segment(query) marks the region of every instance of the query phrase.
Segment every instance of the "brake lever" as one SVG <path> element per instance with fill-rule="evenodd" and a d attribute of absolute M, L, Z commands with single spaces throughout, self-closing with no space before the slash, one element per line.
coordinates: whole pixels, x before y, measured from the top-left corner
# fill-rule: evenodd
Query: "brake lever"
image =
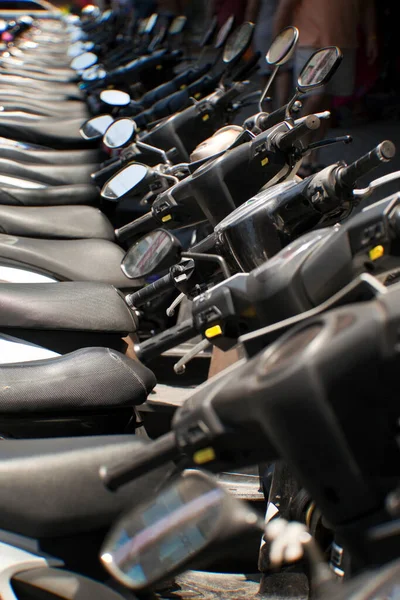
<path fill-rule="evenodd" d="M 207 349 L 213 345 L 207 339 L 203 339 L 190 350 L 175 364 L 173 368 L 175 373 L 178 375 L 184 374 L 186 369 L 186 365 L 194 358 L 199 354 Z"/>
<path fill-rule="evenodd" d="M 330 138 L 323 140 L 318 141 L 310 144 L 302 152 L 303 156 L 307 152 L 312 150 L 330 145 L 338 143 L 342 143 L 347 144 L 351 143 L 353 140 L 352 136 L 348 135 L 341 136 L 334 138 Z"/>

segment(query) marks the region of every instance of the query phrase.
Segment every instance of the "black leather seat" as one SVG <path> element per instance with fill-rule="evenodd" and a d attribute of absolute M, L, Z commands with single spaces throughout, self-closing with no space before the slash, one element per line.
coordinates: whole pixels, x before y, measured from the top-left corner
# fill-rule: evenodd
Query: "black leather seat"
<path fill-rule="evenodd" d="M 46 206 L 69 205 L 85 205 L 98 204 L 100 196 L 98 190 L 91 184 L 77 184 L 75 185 L 51 186 L 39 189 L 26 189 L 13 187 L 7 188 L 0 188 L 0 204 L 19 206 Z"/>
<path fill-rule="evenodd" d="M 57 116 L 67 118 L 73 116 L 77 118 L 88 119 L 90 116 L 88 109 L 82 102 L 71 101 L 71 106 L 66 106 L 70 102 L 54 102 L 52 106 L 50 102 L 29 102 L 17 97 L 11 100 L 7 99 L 3 100 L 0 96 L 0 104 L 4 109 L 6 114 L 10 111 L 21 111 L 30 114 L 38 115 L 46 117 L 55 117 Z"/>
<path fill-rule="evenodd" d="M 136 455 L 147 442 L 134 436 L 100 436 L 96 437 L 39 440 L 11 440 L 0 443 L 0 529 L 35 538 L 70 536 L 83 532 L 89 532 L 110 526 L 120 513 L 151 497 L 160 483 L 168 474 L 168 469 L 158 469 L 123 487 L 117 492 L 109 492 L 100 481 L 99 472 L 100 466 L 118 463 Z"/>
<path fill-rule="evenodd" d="M 12 236 L 0 234 L 0 266 L 8 265 L 15 267 L 24 268 L 55 277 L 57 279 L 68 281 L 95 281 L 111 284 L 118 288 L 127 288 L 138 287 L 138 282 L 128 279 L 122 272 L 120 265 L 125 253 L 120 247 L 110 241 L 94 239 L 84 240 L 45 240 Z"/>
<path fill-rule="evenodd" d="M 29 362 L 0 365 L 0 430 L 2 416 L 11 415 L 28 416 L 50 414 L 74 413 L 97 410 L 130 407 L 143 403 L 156 384 L 155 375 L 140 362 L 133 360 L 114 350 L 107 348 L 86 348 L 55 358 Z"/>
<path fill-rule="evenodd" d="M 112 286 L 106 284 L 89 282 L 61 282 L 63 283 L 31 284 L 0 283 L 0 331 L 4 333 L 9 329 L 52 330 L 60 332 L 67 331 L 108 332 L 117 333 L 122 337 L 135 332 L 137 328 L 137 322 L 134 313 L 130 310 L 121 294 Z"/>
<path fill-rule="evenodd" d="M 64 165 L 85 164 L 96 164 L 100 163 L 102 158 L 100 150 L 56 150 L 46 149 L 44 150 L 15 147 L 9 146 L 0 142 L 0 157 L 18 161 L 23 163 L 34 164 L 52 164 L 66 166 Z"/>
<path fill-rule="evenodd" d="M 0 158 L 0 174 L 41 183 L 48 185 L 69 185 L 71 184 L 92 183 L 91 174 L 98 169 L 98 165 L 85 164 L 81 165 L 32 165 L 20 163 L 8 159 Z"/>
<path fill-rule="evenodd" d="M 0 232 L 5 234 L 47 239 L 84 239 L 95 238 L 115 241 L 114 230 L 110 222 L 104 214 L 96 208 L 89 206 L 68 206 L 34 207 L 0 205 Z"/>
<path fill-rule="evenodd" d="M 33 122 L 28 122 L 25 120 L 19 120 L 13 119 L 12 123 L 5 115 L 0 118 L 0 137 L 10 138 L 19 141 L 28 142 L 46 146 L 58 149 L 78 149 L 93 148 L 97 146 L 99 142 L 91 142 L 82 138 L 79 132 L 80 128 L 84 122 L 84 119 L 79 119 L 42 118 Z"/>

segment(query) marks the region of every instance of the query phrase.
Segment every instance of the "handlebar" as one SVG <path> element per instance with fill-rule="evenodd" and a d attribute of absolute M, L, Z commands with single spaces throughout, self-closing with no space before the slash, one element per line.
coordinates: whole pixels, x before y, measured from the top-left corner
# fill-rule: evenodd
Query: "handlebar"
<path fill-rule="evenodd" d="M 173 287 L 173 283 L 174 279 L 171 273 L 168 274 L 136 292 L 127 295 L 125 299 L 128 304 L 132 307 L 136 307 L 137 308 L 161 294 L 167 291 Z"/>
<path fill-rule="evenodd" d="M 284 106 L 264 116 L 261 116 L 258 121 L 258 124 L 261 130 L 264 131 L 276 125 L 277 125 L 285 120 L 287 105 Z"/>
<path fill-rule="evenodd" d="M 158 356 L 167 350 L 173 348 L 181 343 L 188 341 L 198 333 L 194 326 L 193 319 L 188 319 L 153 337 L 140 344 L 135 345 L 134 349 L 138 359 L 144 362 Z"/>
<path fill-rule="evenodd" d="M 390 161 L 394 156 L 396 151 L 395 146 L 391 141 L 386 140 L 382 142 L 374 149 L 346 167 L 344 167 L 339 171 L 338 176 L 339 183 L 346 186 L 351 187 L 354 185 L 358 178 L 372 170 L 381 164 Z"/>
<path fill-rule="evenodd" d="M 206 253 L 210 251 L 215 249 L 216 240 L 217 238 L 215 233 L 212 233 L 202 240 L 189 248 L 188 252 L 201 253 Z"/>
<path fill-rule="evenodd" d="M 149 444 L 136 453 L 134 458 L 127 458 L 124 462 L 108 467 L 103 465 L 100 469 L 100 476 L 105 486 L 113 492 L 123 485 L 142 475 L 147 473 L 152 470 L 179 456 L 179 450 L 176 444 L 174 432 L 169 432 Z"/>
<path fill-rule="evenodd" d="M 280 135 L 281 136 L 277 137 L 276 144 L 279 149 L 283 151 L 288 151 L 293 147 L 294 143 L 302 138 L 310 132 L 318 129 L 320 125 L 320 120 L 317 116 L 313 115 L 308 115 L 303 122 L 295 126 L 289 131 Z"/>
<path fill-rule="evenodd" d="M 151 211 L 147 213 L 115 231 L 115 236 L 118 241 L 122 243 L 132 238 L 136 238 L 137 236 L 146 234 L 150 232 L 154 229 L 160 226 L 159 222 L 155 219 Z"/>

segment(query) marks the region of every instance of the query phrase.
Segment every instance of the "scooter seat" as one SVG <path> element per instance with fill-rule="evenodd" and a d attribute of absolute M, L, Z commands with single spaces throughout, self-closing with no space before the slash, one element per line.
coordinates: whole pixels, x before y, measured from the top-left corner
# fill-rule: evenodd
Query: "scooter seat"
<path fill-rule="evenodd" d="M 0 157 L 18 161 L 23 163 L 34 164 L 66 165 L 83 164 L 97 164 L 101 162 L 101 152 L 98 150 L 56 150 L 47 149 L 43 150 L 8 146 L 0 143 Z"/>
<path fill-rule="evenodd" d="M 5 283 L 0 283 L 0 331 L 9 334 L 7 329 L 11 329 L 19 336 L 17 329 L 58 331 L 61 336 L 63 331 L 77 331 L 116 333 L 123 337 L 135 332 L 137 328 L 137 319 L 126 303 L 122 294 L 111 285 L 89 282 L 63 282 L 58 284 L 50 283 L 27 284 Z"/>
<path fill-rule="evenodd" d="M 6 159 L 0 157 L 0 175 L 28 180 L 49 185 L 63 185 L 87 183 L 91 182 L 91 174 L 98 169 L 98 165 L 85 164 L 81 165 L 29 165 Z"/>
<path fill-rule="evenodd" d="M 19 237 L 0 234 L 0 265 L 13 267 L 41 273 L 60 280 L 69 281 L 94 281 L 110 284 L 123 289 L 138 287 L 138 282 L 128 279 L 121 270 L 121 262 L 125 253 L 118 245 L 107 240 L 94 239 L 76 240 L 47 240 Z"/>
<path fill-rule="evenodd" d="M 51 186 L 39 189 L 28 189 L 12 187 L 8 188 L 0 188 L 0 205 L 35 206 L 79 205 L 85 205 L 98 204 L 99 200 L 99 194 L 96 188 L 91 184 L 79 184 L 75 185 Z"/>
<path fill-rule="evenodd" d="M 96 410 L 103 408 L 115 408 L 130 407 L 143 403 L 156 384 L 156 378 L 152 371 L 139 362 L 131 359 L 114 350 L 94 347 L 82 349 L 62 356 L 44 360 L 10 364 L 0 366 L 0 379 L 2 392 L 0 396 L 0 430 L 1 428 L 1 418 L 7 415 L 31 416 L 35 415 L 67 413 Z"/>
<path fill-rule="evenodd" d="M 74 119 L 46 118 L 42 118 L 34 122 L 21 119 L 20 121 L 16 119 L 11 122 L 6 116 L 0 116 L 0 136 L 20 141 L 33 143 L 59 149 L 79 149 L 92 148 L 97 146 L 99 142 L 84 140 L 81 136 L 79 131 L 84 121 L 82 118 Z"/>
<path fill-rule="evenodd" d="M 95 238 L 113 241 L 115 239 L 114 230 L 110 222 L 104 214 L 96 208 L 89 206 L 68 206 L 34 207 L 0 205 L 0 232 L 12 235 L 46 239 L 84 239 Z"/>
<path fill-rule="evenodd" d="M 165 468 L 156 470 L 125 486 L 116 492 L 111 492 L 106 489 L 99 476 L 100 467 L 125 460 L 130 456 L 135 457 L 147 441 L 133 436 L 106 436 L 33 440 L 9 440 L 0 444 L 0 529 L 34 538 L 61 537 L 108 528 L 120 513 L 152 496 L 159 485 L 161 477 L 166 477 Z"/>

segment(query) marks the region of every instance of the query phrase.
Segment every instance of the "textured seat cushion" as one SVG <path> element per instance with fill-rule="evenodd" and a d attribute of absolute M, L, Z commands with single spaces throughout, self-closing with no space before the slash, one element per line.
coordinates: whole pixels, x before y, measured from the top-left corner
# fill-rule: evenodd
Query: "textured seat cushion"
<path fill-rule="evenodd" d="M 17 363 L 0 366 L 0 415 L 21 415 L 85 411 L 103 408 L 116 408 L 132 406 L 143 403 L 156 384 L 156 379 L 152 371 L 140 363 L 126 357 L 118 352 L 105 348 L 86 348 L 60 357 L 24 363 Z"/>
<path fill-rule="evenodd" d="M 94 207 L 86 206 L 63 206 L 41 207 L 9 206 L 0 204 L 0 232 L 12 235 L 43 238 L 48 239 L 83 239 L 93 238 L 106 239 L 111 241 L 115 240 L 114 229 L 104 213 Z"/>

